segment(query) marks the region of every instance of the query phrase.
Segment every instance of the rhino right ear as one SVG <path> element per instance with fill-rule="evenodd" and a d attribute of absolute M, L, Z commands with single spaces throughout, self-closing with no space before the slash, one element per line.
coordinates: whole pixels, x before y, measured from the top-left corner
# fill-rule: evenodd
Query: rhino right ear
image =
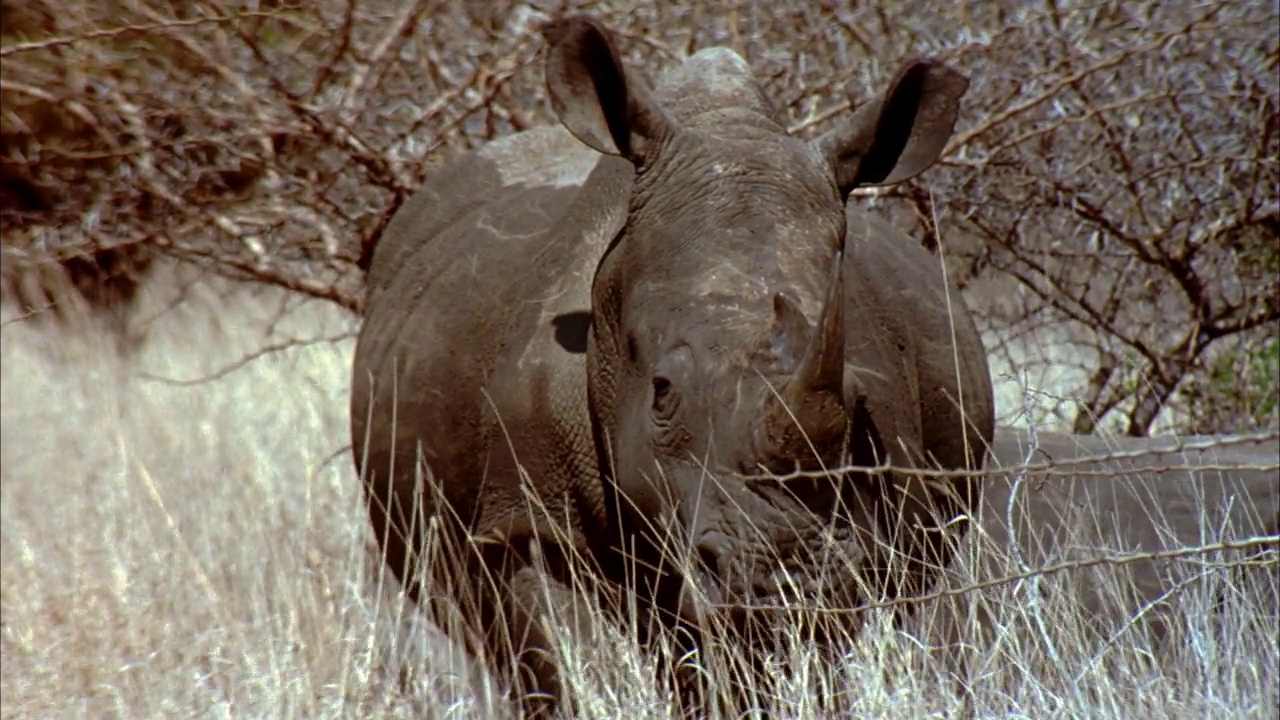
<path fill-rule="evenodd" d="M 968 78 L 937 60 L 923 57 L 905 62 L 883 95 L 864 104 L 846 122 L 815 141 L 832 166 L 842 197 L 859 186 L 895 184 L 914 177 L 936 161 L 953 132 L 961 98 L 968 88 Z"/>
<path fill-rule="evenodd" d="M 593 19 L 585 16 L 571 16 L 543 24 L 542 33 L 549 47 L 545 67 L 546 82 L 553 107 L 564 127 L 585 144 L 601 153 L 622 156 L 634 162 L 642 160 L 647 149 L 671 131 L 671 122 L 651 98 L 643 81 L 626 70 L 607 30 Z"/>

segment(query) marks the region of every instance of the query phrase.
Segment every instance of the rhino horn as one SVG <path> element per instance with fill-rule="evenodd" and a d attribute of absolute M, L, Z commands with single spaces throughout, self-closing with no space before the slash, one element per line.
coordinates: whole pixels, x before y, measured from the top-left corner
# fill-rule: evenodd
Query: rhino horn
<path fill-rule="evenodd" d="M 804 393 L 829 392 L 841 394 L 843 386 L 844 350 L 844 331 L 843 310 L 844 302 L 842 253 L 837 253 L 833 259 L 828 279 L 824 303 L 817 325 L 795 374 L 792 385 L 801 388 Z"/>
<path fill-rule="evenodd" d="M 843 383 L 844 371 L 844 307 L 842 253 L 837 253 L 832 263 L 823 305 L 817 324 L 790 380 L 765 415 L 765 432 L 774 442 L 781 443 L 793 435 L 787 430 L 798 425 L 812 440 L 817 436 L 825 437 L 834 432 L 842 432 L 844 423 Z"/>

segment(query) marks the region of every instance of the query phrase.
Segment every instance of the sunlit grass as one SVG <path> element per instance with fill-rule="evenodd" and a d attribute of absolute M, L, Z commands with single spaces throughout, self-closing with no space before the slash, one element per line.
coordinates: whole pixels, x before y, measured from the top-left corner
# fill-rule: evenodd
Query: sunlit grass
<path fill-rule="evenodd" d="M 396 601 L 393 584 L 381 583 L 349 451 L 347 403 L 354 321 L 324 306 L 239 289 L 221 296 L 203 287 L 189 303 L 161 315 L 139 357 L 124 363 L 87 342 L 15 322 L 4 325 L 0 382 L 3 448 L 0 470 L 0 699 L 5 717 L 493 717 L 509 707 L 456 646 Z M 1063 592 L 1034 597 L 1025 582 L 982 593 L 997 643 L 970 672 L 971 698 L 980 717 L 1275 717 L 1274 692 L 1280 680 L 1275 619 L 1243 593 L 1228 594 L 1220 615 L 1207 610 L 1215 595 L 1203 588 L 1186 593 L 1172 621 L 1171 644 L 1159 645 L 1142 622 L 1101 647 L 1083 628 L 1091 621 Z M 777 717 L 816 717 L 831 698 L 855 717 L 948 717 L 963 707 L 941 661 L 920 648 L 940 632 L 929 619 L 946 604 L 933 602 L 907 635 L 892 628 L 884 614 L 872 614 L 861 641 L 835 660 L 821 654 L 797 632 L 787 633 L 747 693 Z M 671 689 L 658 683 L 655 662 L 624 632 L 607 628 L 587 642 L 564 637 L 566 678 L 582 718 L 668 717 Z M 721 685 L 743 661 L 731 645 L 688 659 Z M 1094 568 L 1087 580 L 1106 586 L 1109 575 Z M 158 313 L 164 298 L 153 298 L 140 316 Z M 239 363 L 267 344 L 282 349 Z"/>
<path fill-rule="evenodd" d="M 346 446 L 346 389 L 352 339 L 306 344 L 311 338 L 343 335 L 353 323 L 314 304 L 289 307 L 275 294 L 255 298 L 242 291 L 226 301 L 204 294 L 161 317 L 139 358 L 125 364 L 84 339 L 40 337 L 24 323 L 6 325 L 3 337 L 2 593 L 3 705 L 16 716 L 168 717 L 224 713 L 235 716 L 361 715 L 404 705 L 388 688 L 377 645 L 392 634 L 391 615 L 371 599 L 366 525 Z M 217 375 L 264 343 L 284 344 L 304 344 L 266 355 L 207 382 L 178 386 L 157 377 L 186 382 Z"/>

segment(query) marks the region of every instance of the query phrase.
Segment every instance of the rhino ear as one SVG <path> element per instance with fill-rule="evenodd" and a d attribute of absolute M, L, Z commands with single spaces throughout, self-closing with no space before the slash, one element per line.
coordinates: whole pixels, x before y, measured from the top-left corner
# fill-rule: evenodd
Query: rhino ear
<path fill-rule="evenodd" d="M 634 161 L 642 160 L 646 148 L 669 131 L 669 120 L 652 99 L 644 82 L 625 68 L 608 31 L 596 21 L 586 16 L 571 16 L 543 24 L 542 33 L 548 45 L 545 68 L 546 82 L 553 107 L 563 125 L 582 142 L 601 153 L 622 156 Z"/>
<path fill-rule="evenodd" d="M 969 84 L 967 77 L 935 59 L 923 58 L 906 61 L 883 94 L 860 107 L 846 122 L 815 141 L 833 167 L 842 197 L 859 186 L 896 184 L 915 176 L 935 162 L 952 134 L 961 99 Z"/>

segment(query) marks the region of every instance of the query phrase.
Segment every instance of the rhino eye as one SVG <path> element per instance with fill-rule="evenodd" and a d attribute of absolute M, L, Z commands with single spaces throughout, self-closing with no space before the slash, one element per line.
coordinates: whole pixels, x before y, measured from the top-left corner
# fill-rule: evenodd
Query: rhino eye
<path fill-rule="evenodd" d="M 660 421 L 669 419 L 674 411 L 676 404 L 670 380 L 663 376 L 657 375 L 652 378 L 653 393 L 652 398 L 652 411 L 655 418 Z"/>

